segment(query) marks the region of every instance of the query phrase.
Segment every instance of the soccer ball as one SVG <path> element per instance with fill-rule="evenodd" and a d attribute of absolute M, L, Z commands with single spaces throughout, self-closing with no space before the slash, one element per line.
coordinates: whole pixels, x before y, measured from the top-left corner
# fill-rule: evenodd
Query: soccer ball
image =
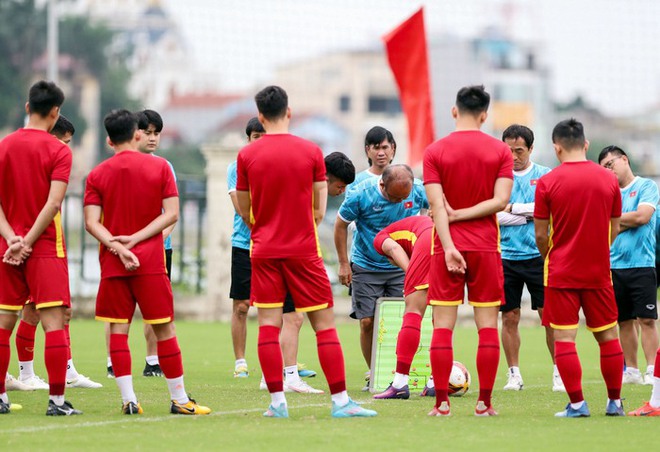
<path fill-rule="evenodd" d="M 450 374 L 448 392 L 450 396 L 458 397 L 464 395 L 468 390 L 470 385 L 471 379 L 470 373 L 464 365 L 458 361 L 454 361 Z"/>

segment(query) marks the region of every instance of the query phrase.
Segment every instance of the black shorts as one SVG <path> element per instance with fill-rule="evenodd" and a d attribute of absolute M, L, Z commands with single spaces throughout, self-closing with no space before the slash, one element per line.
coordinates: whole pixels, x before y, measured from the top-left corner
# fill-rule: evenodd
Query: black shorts
<path fill-rule="evenodd" d="M 615 296 L 618 308 L 618 321 L 620 322 L 640 318 L 657 319 L 657 297 L 656 274 L 655 268 L 651 267 L 644 268 L 618 269 L 611 270 Z"/>
<path fill-rule="evenodd" d="M 167 275 L 169 280 L 171 281 L 171 277 L 172 259 L 172 254 L 173 250 L 171 249 L 165 249 L 166 267 Z"/>
<path fill-rule="evenodd" d="M 251 268 L 250 251 L 232 246 L 231 284 L 229 297 L 234 300 L 250 300 Z M 288 292 L 284 302 L 283 313 L 295 312 L 295 307 L 291 296 Z"/>
<path fill-rule="evenodd" d="M 505 304 L 500 307 L 500 311 L 504 312 L 508 312 L 516 309 L 520 309 L 523 289 L 525 284 L 531 295 L 531 306 L 532 310 L 542 309 L 544 305 L 544 287 L 543 282 L 544 260 L 540 257 L 531 259 L 525 260 L 508 260 L 502 259 L 504 278 L 504 284 Z"/>

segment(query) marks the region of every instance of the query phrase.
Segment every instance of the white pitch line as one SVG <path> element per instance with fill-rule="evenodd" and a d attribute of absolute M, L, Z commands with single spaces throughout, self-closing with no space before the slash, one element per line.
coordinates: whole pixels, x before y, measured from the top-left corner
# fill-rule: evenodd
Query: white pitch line
<path fill-rule="evenodd" d="M 146 418 L 139 416 L 115 420 L 92 422 L 57 424 L 29 427 L 21 427 L 5 432 L 9 434 L 20 433 L 31 433 L 56 430 L 78 428 L 101 427 L 120 424 L 131 423 L 142 423 L 161 422 L 171 420 L 194 417 L 186 415 L 172 415 Z M 207 416 L 217 416 L 258 412 L 263 412 L 264 408 L 247 409 L 227 411 L 214 411 Z M 315 407 L 327 407 L 329 403 L 311 404 L 293 406 L 289 406 L 290 410 Z M 362 405 L 371 404 L 371 400 L 358 402 Z"/>

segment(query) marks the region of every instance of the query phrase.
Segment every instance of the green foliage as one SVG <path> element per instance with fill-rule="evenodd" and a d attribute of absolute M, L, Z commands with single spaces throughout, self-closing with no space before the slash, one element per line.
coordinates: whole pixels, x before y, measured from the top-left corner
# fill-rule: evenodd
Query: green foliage
<path fill-rule="evenodd" d="M 44 11 L 36 9 L 34 0 L 0 0 L 0 56 L 0 102 L 0 128 L 6 126 L 12 129 L 22 126 L 25 113 L 24 107 L 27 97 L 27 89 L 33 77 L 33 65 L 36 58 L 42 54 L 46 46 L 46 17 Z"/>
<path fill-rule="evenodd" d="M 22 126 L 28 89 L 35 78 L 46 75 L 35 70 L 35 62 L 44 56 L 47 38 L 46 9 L 37 7 L 34 0 L 0 0 L 0 85 L 0 128 L 6 127 L 13 129 Z M 91 23 L 88 17 L 64 16 L 59 19 L 59 55 L 70 55 L 76 62 L 70 67 L 60 69 L 60 77 L 74 81 L 80 70 L 86 70 L 98 79 L 101 89 L 101 116 L 115 108 L 137 109 L 140 104 L 128 95 L 127 86 L 131 75 L 124 62 L 130 49 L 117 49 L 113 44 L 115 33 L 102 23 Z M 80 92 L 65 92 L 66 98 L 62 111 L 73 123 L 79 138 L 88 126 L 80 113 Z M 98 148 L 103 150 L 104 134 L 100 133 L 98 139 Z"/>
<path fill-rule="evenodd" d="M 201 178 L 205 178 L 205 170 L 206 162 L 200 148 L 194 145 L 178 145 L 165 149 L 159 150 L 157 154 L 165 158 L 171 162 L 175 169 L 178 175 L 184 175 L 195 176 Z"/>

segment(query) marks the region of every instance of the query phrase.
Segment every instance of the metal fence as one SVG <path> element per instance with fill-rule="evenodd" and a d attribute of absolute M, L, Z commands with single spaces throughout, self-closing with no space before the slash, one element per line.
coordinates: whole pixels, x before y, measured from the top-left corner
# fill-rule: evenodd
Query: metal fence
<path fill-rule="evenodd" d="M 206 277 L 204 269 L 206 259 L 205 248 L 207 214 L 206 182 L 202 179 L 193 177 L 179 176 L 177 182 L 180 200 L 180 216 L 172 235 L 173 260 L 172 269 L 172 283 L 180 289 L 198 294 L 205 290 Z M 96 294 L 100 277 L 100 268 L 98 260 L 98 242 L 84 230 L 83 201 L 84 181 L 83 191 L 67 193 L 62 207 L 63 229 L 65 236 L 69 266 L 71 292 L 72 296 L 88 297 Z"/>

